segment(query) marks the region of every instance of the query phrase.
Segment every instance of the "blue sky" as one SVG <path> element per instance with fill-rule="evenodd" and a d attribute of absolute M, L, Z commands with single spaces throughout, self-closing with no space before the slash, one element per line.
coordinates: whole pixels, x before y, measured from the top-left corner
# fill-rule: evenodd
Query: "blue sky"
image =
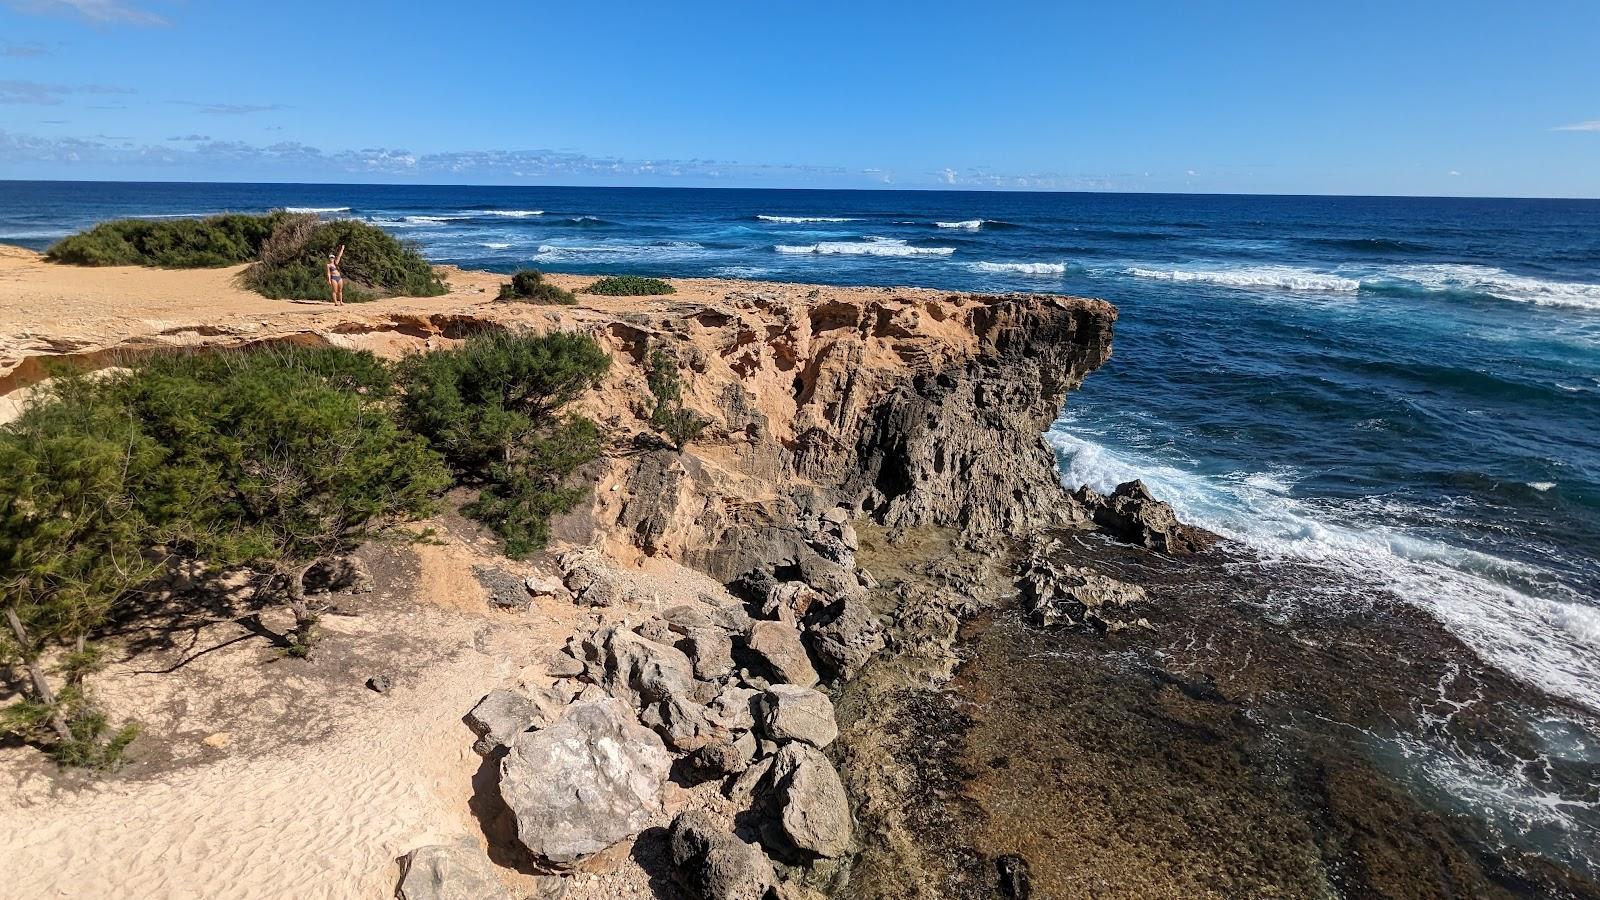
<path fill-rule="evenodd" d="M 0 0 L 0 178 L 875 187 L 1600 197 L 1600 2 L 1555 2 L 1103 2 L 606 3 L 208 2 L 201 0 Z"/>

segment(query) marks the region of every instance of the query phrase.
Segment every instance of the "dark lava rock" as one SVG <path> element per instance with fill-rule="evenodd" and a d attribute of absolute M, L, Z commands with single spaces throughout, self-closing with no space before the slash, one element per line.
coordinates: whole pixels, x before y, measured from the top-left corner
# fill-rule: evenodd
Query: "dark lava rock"
<path fill-rule="evenodd" d="M 1089 513 L 1095 524 L 1121 541 L 1136 544 L 1161 552 L 1175 554 L 1195 553 L 1208 548 L 1218 540 L 1217 536 L 1203 529 L 1181 523 L 1170 505 L 1155 498 L 1141 481 L 1136 480 L 1120 484 L 1108 497 L 1085 486 L 1072 494 Z"/>
<path fill-rule="evenodd" d="M 1010 854 L 999 857 L 995 862 L 998 875 L 998 891 L 1001 897 L 1011 900 L 1028 900 L 1032 895 L 1032 891 L 1029 866 L 1026 860 L 1019 855 Z"/>

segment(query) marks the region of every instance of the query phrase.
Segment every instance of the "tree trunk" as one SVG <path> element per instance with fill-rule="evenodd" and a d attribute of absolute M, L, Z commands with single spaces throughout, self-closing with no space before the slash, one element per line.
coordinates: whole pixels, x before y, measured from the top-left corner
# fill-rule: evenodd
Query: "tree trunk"
<path fill-rule="evenodd" d="M 38 664 L 37 656 L 31 652 L 27 633 L 21 620 L 14 608 L 8 607 L 5 611 L 7 620 L 23 658 L 24 665 L 28 672 L 38 701 L 49 709 L 48 722 L 60 740 L 67 742 L 73 740 L 73 735 L 64 718 L 61 716 L 56 697 L 43 670 Z"/>
<path fill-rule="evenodd" d="M 317 619 L 311 612 L 306 599 L 304 580 L 306 573 L 321 560 L 318 558 L 285 572 L 287 583 L 286 588 L 289 600 L 289 605 L 294 615 L 296 624 L 294 632 L 297 645 L 308 650 L 311 642 L 311 631 Z"/>

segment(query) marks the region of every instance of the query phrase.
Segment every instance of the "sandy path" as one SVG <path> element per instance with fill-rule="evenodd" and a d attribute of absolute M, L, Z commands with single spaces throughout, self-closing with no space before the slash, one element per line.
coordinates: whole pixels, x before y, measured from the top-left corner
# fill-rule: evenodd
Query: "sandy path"
<path fill-rule="evenodd" d="M 11 810 L 0 824 L 0 846 L 5 848 L 7 876 L 0 880 L 0 898 L 30 900 L 47 897 L 160 898 L 332 898 L 391 896 L 396 872 L 393 860 L 417 845 L 460 834 L 480 833 L 466 806 L 478 762 L 459 719 L 507 664 L 469 649 L 428 672 L 425 680 L 397 690 L 329 741 L 285 754 L 256 757 L 231 757 L 151 782 L 118 783 L 114 780 L 40 810 Z"/>

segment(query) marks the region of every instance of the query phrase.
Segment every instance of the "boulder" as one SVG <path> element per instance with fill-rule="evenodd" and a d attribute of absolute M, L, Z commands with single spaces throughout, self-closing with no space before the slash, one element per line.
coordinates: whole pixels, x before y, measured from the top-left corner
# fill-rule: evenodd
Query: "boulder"
<path fill-rule="evenodd" d="M 583 674 L 586 668 L 584 662 L 576 658 L 564 649 L 556 651 L 549 656 L 546 665 L 546 671 L 552 677 L 563 678 L 576 677 Z"/>
<path fill-rule="evenodd" d="M 692 629 L 713 627 L 712 617 L 697 607 L 685 604 L 680 604 L 668 608 L 660 613 L 660 618 L 664 621 L 675 631 L 681 634 L 686 634 Z"/>
<path fill-rule="evenodd" d="M 698 598 L 706 607 L 706 614 L 714 625 L 731 634 L 742 634 L 749 625 L 751 618 L 741 602 L 725 594 L 719 596 L 703 593 Z"/>
<path fill-rule="evenodd" d="M 515 817 L 518 840 L 546 867 L 565 871 L 641 831 L 663 809 L 663 789 L 672 761 L 659 737 L 638 723 L 632 711 L 613 698 L 597 701 L 572 703 L 549 727 L 517 736 L 501 764 L 500 793 Z"/>
<path fill-rule="evenodd" d="M 678 645 L 686 654 L 691 661 L 695 677 L 702 680 L 711 681 L 727 675 L 733 671 L 732 638 L 721 627 L 709 626 L 689 628 Z"/>
<path fill-rule="evenodd" d="M 537 573 L 527 577 L 524 581 L 524 587 L 533 597 L 556 597 L 565 596 L 567 591 L 562 581 L 554 577 Z"/>
<path fill-rule="evenodd" d="M 679 751 L 689 752 L 714 743 L 726 743 L 731 740 L 731 732 L 709 722 L 705 714 L 705 708 L 682 697 L 674 695 L 653 704 L 646 708 L 641 716 L 641 721 L 656 732 L 670 746 Z"/>
<path fill-rule="evenodd" d="M 806 640 L 818 658 L 834 677 L 843 680 L 852 679 L 869 660 L 886 646 L 884 631 L 879 618 L 861 598 L 845 597 L 820 611 L 807 628 Z"/>
<path fill-rule="evenodd" d="M 325 559 L 316 563 L 306 571 L 303 581 L 306 592 L 310 594 L 329 593 L 365 593 L 374 590 L 374 583 L 365 564 L 361 559 L 351 556 Z"/>
<path fill-rule="evenodd" d="M 659 619 L 652 618 L 634 628 L 635 633 L 642 637 L 653 642 L 666 645 L 673 645 L 677 639 L 677 635 L 667 623 Z"/>
<path fill-rule="evenodd" d="M 481 755 L 488 756 L 509 746 L 516 737 L 536 723 L 544 723 L 544 713 L 527 696 L 506 690 L 494 690 L 482 698 L 464 718 L 467 725 L 478 737 L 472 748 Z"/>
<path fill-rule="evenodd" d="M 465 838 L 453 844 L 424 846 L 414 849 L 400 860 L 401 877 L 396 896 L 400 900 L 511 900 L 512 895 L 500 882 L 488 857 L 473 840 Z"/>
<path fill-rule="evenodd" d="M 802 741 L 817 747 L 825 747 L 838 737 L 838 732 L 833 705 L 827 696 L 814 689 L 785 684 L 770 686 L 761 696 L 759 702 L 762 709 L 761 724 L 763 735 L 777 742 Z"/>
<path fill-rule="evenodd" d="M 745 771 L 756 752 L 756 740 L 752 732 L 743 732 L 731 742 L 709 743 L 696 750 L 687 757 L 688 765 L 702 779 L 720 778 Z"/>
<path fill-rule="evenodd" d="M 741 841 L 703 811 L 691 810 L 679 814 L 670 828 L 669 845 L 675 878 L 694 897 L 710 900 L 762 900 L 776 880 L 773 865 L 759 847 Z"/>
<path fill-rule="evenodd" d="M 1140 480 L 1120 484 L 1110 495 L 1102 495 L 1085 486 L 1074 492 L 1073 497 L 1087 510 L 1095 524 L 1119 540 L 1140 545 L 1159 552 L 1174 554 L 1187 554 L 1202 551 L 1216 542 L 1217 536 L 1203 529 L 1181 523 L 1170 505 L 1156 499 Z"/>
<path fill-rule="evenodd" d="M 792 626 L 783 622 L 762 620 L 753 622 L 746 634 L 746 646 L 758 656 L 778 681 L 813 688 L 818 682 L 819 678 L 801 641 L 798 631 Z"/>
<path fill-rule="evenodd" d="M 648 640 L 624 628 L 612 626 L 597 631 L 584 641 L 585 656 L 599 668 L 598 683 L 612 696 L 624 701 L 637 710 L 672 696 L 690 697 L 696 692 L 693 666 L 688 657 L 674 647 Z"/>
<path fill-rule="evenodd" d="M 763 617 L 793 624 L 803 621 L 812 609 L 823 604 L 826 598 L 819 592 L 804 582 L 795 581 L 780 584 L 769 593 L 761 609 Z"/>
<path fill-rule="evenodd" d="M 754 702 L 761 692 L 756 690 L 732 685 L 723 687 L 715 697 L 707 704 L 705 715 L 710 722 L 730 731 L 746 731 L 755 728 Z"/>
<path fill-rule="evenodd" d="M 852 820 L 847 795 L 837 772 L 826 756 L 809 744 L 797 742 L 784 745 L 774 757 L 770 775 L 782 833 L 794 847 L 818 856 L 832 858 L 844 855 L 849 848 L 852 832 Z"/>

